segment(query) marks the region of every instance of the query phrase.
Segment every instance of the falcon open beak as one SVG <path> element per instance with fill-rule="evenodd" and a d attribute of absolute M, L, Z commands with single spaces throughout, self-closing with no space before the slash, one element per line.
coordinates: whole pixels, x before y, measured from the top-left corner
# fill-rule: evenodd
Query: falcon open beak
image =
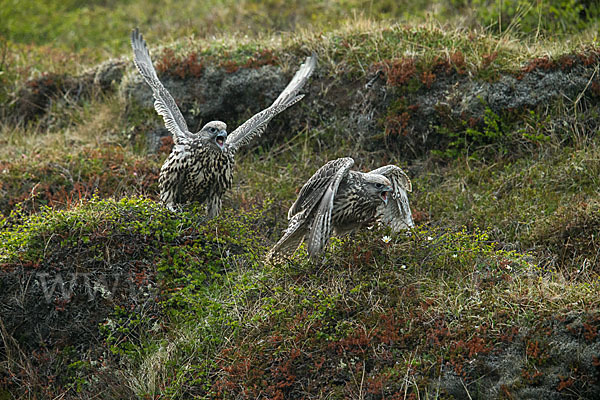
<path fill-rule="evenodd" d="M 227 136 L 227 132 L 224 130 L 223 130 L 219 132 L 215 138 L 215 141 L 220 148 L 223 149 L 224 147 Z"/>
<path fill-rule="evenodd" d="M 382 191 L 380 194 L 380 196 L 384 202 L 386 204 L 387 204 L 390 191 Z"/>

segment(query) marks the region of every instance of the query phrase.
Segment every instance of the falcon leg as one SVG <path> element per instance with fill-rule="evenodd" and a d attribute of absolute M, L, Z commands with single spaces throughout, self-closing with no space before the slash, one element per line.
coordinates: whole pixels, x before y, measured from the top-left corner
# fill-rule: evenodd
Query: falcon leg
<path fill-rule="evenodd" d="M 220 197 L 216 196 L 213 196 L 209 198 L 207 206 L 207 210 L 208 218 L 213 218 L 217 216 L 219 214 L 222 202 Z"/>
<path fill-rule="evenodd" d="M 177 206 L 175 202 L 175 198 L 174 191 L 172 190 L 166 190 L 163 188 L 161 188 L 160 196 L 160 200 L 165 206 L 168 210 L 175 213 L 180 211 Z"/>

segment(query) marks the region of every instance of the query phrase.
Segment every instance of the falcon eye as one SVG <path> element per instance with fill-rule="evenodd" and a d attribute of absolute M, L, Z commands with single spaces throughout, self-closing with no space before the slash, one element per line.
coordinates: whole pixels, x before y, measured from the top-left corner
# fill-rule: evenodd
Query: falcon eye
<path fill-rule="evenodd" d="M 376 188 L 380 189 L 381 188 L 384 186 L 380 183 L 376 183 Z"/>
<path fill-rule="evenodd" d="M 217 131 L 218 130 L 214 127 L 210 127 L 209 130 L 212 134 L 213 133 Z"/>

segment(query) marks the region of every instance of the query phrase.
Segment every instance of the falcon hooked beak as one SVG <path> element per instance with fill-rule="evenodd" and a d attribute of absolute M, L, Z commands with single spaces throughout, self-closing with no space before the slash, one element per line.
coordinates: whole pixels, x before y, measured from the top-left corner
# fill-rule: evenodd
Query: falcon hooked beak
<path fill-rule="evenodd" d="M 227 132 L 224 130 L 222 130 L 216 135 L 215 140 L 216 144 L 218 145 L 221 150 L 223 150 L 227 136 Z"/>
<path fill-rule="evenodd" d="M 386 204 L 387 204 L 390 191 L 382 191 L 380 194 L 380 196 L 384 202 Z"/>

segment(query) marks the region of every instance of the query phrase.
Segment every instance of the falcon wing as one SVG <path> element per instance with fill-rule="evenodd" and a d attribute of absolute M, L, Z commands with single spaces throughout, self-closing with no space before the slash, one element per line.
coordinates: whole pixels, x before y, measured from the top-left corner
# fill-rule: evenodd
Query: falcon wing
<path fill-rule="evenodd" d="M 305 210 L 312 209 L 322 197 L 330 183 L 333 177 L 337 174 L 340 169 L 349 164 L 348 168 L 352 166 L 355 161 L 351 158 L 347 157 L 330 161 L 317 170 L 309 180 L 304 185 L 301 189 L 297 199 L 288 211 L 288 219 L 292 219 L 293 216 Z"/>
<path fill-rule="evenodd" d="M 318 170 L 305 184 L 302 188 L 298 198 L 289 210 L 288 215 L 289 222 L 283 236 L 273 247 L 267 255 L 267 260 L 274 260 L 276 255 L 280 255 L 287 256 L 293 254 L 303 240 L 312 221 L 310 221 L 312 211 L 316 206 L 321 204 L 324 195 L 330 188 L 338 175 L 343 176 L 354 163 L 353 158 L 340 158 L 327 163 Z"/>
<path fill-rule="evenodd" d="M 392 198 L 387 204 L 383 204 L 379 207 L 378 212 L 381 221 L 386 224 L 391 226 L 395 232 L 405 229 L 413 228 L 414 224 L 408 200 L 407 192 L 412 192 L 412 185 L 408 177 L 401 168 L 394 165 L 388 165 L 369 172 L 369 173 L 382 175 L 388 178 L 392 183 L 393 189 Z"/>
<path fill-rule="evenodd" d="M 163 117 L 166 128 L 171 132 L 175 144 L 178 144 L 179 139 L 191 136 L 184 118 L 176 104 L 173 98 L 160 81 L 153 66 L 145 41 L 136 27 L 131 34 L 131 42 L 134 54 L 134 62 L 138 70 L 152 90 L 155 99 L 154 106 L 158 114 Z"/>
<path fill-rule="evenodd" d="M 271 119 L 278 114 L 302 99 L 304 95 L 298 95 L 298 93 L 312 74 L 316 66 L 316 54 L 313 53 L 311 57 L 307 57 L 306 61 L 303 63 L 290 82 L 270 107 L 256 114 L 228 135 L 226 142 L 232 151 L 237 151 L 240 147 L 249 143 L 254 137 L 258 137 L 263 133 Z"/>
<path fill-rule="evenodd" d="M 304 216 L 304 211 L 295 215 L 289 222 L 288 227 L 284 232 L 283 236 L 273 247 L 269 252 L 266 258 L 268 260 L 278 259 L 274 255 L 287 256 L 292 255 L 302 242 L 306 233 L 306 220 Z"/>
<path fill-rule="evenodd" d="M 338 166 L 337 170 L 330 180 L 321 199 L 313 221 L 310 227 L 310 231 L 307 242 L 309 256 L 313 258 L 320 253 L 327 243 L 331 235 L 332 230 L 331 221 L 334 199 L 341 181 L 347 174 L 350 168 L 354 163 L 353 158 L 342 158 L 334 161 L 344 160 L 333 165 Z"/>

